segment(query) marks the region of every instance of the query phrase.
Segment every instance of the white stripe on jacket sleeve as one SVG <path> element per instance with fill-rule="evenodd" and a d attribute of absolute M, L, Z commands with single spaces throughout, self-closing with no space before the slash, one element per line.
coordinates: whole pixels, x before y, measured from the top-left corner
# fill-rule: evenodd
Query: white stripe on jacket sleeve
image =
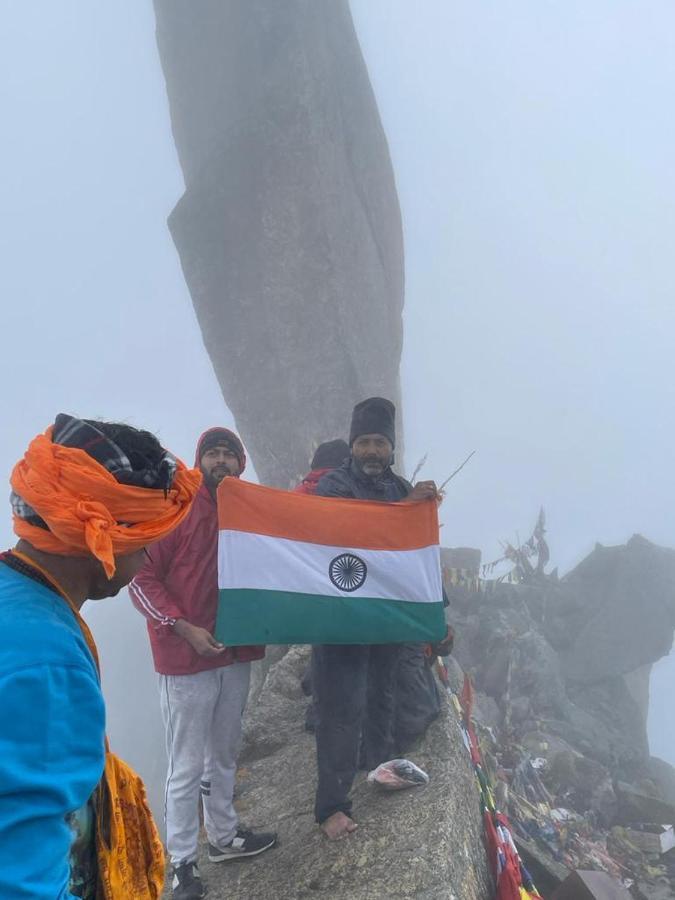
<path fill-rule="evenodd" d="M 133 580 L 129 585 L 129 591 L 140 605 L 145 612 L 146 617 L 154 620 L 164 625 L 173 624 L 174 619 L 163 614 L 152 604 L 138 584 Z"/>

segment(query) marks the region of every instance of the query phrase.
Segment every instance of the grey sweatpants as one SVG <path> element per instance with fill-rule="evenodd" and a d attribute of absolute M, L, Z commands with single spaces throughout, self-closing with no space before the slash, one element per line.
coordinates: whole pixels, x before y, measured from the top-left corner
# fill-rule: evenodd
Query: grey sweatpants
<path fill-rule="evenodd" d="M 241 739 L 241 723 L 249 689 L 250 663 L 235 663 L 231 665 L 189 675 L 159 675 L 159 681 L 162 712 L 166 728 L 168 765 L 165 799 L 166 840 L 168 853 L 173 864 L 196 860 L 198 847 L 200 793 L 203 799 L 205 829 L 210 843 L 221 847 L 230 842 L 236 833 L 238 818 L 233 806 L 233 795 L 237 760 Z"/>

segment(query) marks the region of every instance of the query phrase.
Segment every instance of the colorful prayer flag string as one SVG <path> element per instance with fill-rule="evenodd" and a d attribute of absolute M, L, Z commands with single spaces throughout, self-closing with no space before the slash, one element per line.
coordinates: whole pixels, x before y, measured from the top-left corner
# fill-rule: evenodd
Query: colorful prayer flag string
<path fill-rule="evenodd" d="M 471 720 L 473 701 L 473 691 L 469 677 L 465 675 L 463 690 L 460 699 L 453 693 L 452 700 L 459 717 L 459 722 L 464 742 L 470 754 L 481 797 L 481 805 L 489 864 L 496 886 L 496 900 L 544 900 L 536 888 L 530 875 L 520 858 L 511 833 L 511 828 L 507 816 L 496 808 L 493 792 L 485 770 L 479 745 Z"/>

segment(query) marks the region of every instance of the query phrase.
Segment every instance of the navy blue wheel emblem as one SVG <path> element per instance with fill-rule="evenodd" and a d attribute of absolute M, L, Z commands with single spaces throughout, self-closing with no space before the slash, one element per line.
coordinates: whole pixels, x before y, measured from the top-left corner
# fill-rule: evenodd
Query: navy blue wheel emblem
<path fill-rule="evenodd" d="M 329 565 L 329 577 L 334 586 L 343 591 L 348 592 L 353 592 L 362 586 L 366 580 L 367 572 L 367 567 L 365 562 L 357 556 L 351 553 L 344 553 L 334 558 Z"/>

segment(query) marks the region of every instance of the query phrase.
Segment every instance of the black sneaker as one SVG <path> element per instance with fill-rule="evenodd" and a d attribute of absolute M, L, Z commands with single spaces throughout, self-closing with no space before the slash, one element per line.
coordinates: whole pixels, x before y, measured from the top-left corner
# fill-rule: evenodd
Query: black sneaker
<path fill-rule="evenodd" d="M 277 833 L 260 833 L 256 834 L 248 830 L 238 829 L 236 835 L 230 843 L 221 848 L 209 843 L 208 848 L 208 858 L 210 862 L 219 862 L 258 855 L 275 844 L 277 840 Z"/>
<path fill-rule="evenodd" d="M 206 890 L 200 877 L 198 868 L 196 862 L 187 862 L 173 867 L 172 894 L 173 900 L 200 900 L 206 896 Z"/>

